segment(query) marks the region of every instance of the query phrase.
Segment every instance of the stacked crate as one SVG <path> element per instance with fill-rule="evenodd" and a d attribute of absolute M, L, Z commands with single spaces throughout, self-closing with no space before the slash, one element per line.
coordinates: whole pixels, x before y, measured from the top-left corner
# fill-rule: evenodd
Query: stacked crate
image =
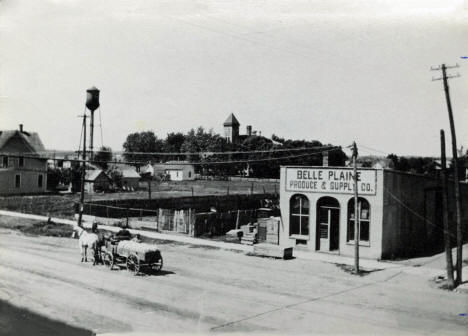
<path fill-rule="evenodd" d="M 272 244 L 279 244 L 279 233 L 280 217 L 272 217 L 268 218 L 263 218 L 258 220 L 258 226 L 259 226 L 258 230 L 259 234 L 258 237 L 260 242 L 264 242 Z"/>

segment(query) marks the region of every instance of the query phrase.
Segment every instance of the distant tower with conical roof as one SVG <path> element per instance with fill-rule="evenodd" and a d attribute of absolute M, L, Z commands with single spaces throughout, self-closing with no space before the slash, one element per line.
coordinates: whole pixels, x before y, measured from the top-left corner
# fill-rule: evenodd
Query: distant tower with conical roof
<path fill-rule="evenodd" d="M 239 128 L 240 124 L 238 120 L 236 118 L 232 112 L 223 124 L 224 128 L 224 132 L 225 138 L 229 141 L 227 142 L 237 143 L 239 140 Z"/>

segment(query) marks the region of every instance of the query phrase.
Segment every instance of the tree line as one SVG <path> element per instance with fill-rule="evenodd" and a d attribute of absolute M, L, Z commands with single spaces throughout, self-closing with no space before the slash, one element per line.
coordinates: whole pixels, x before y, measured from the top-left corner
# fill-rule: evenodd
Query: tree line
<path fill-rule="evenodd" d="M 174 161 L 185 161 L 196 163 L 195 168 L 196 173 L 208 176 L 247 176 L 261 178 L 279 178 L 280 165 L 315 166 L 322 166 L 324 155 L 321 148 L 329 148 L 330 144 L 324 144 L 316 140 L 299 140 L 285 139 L 275 135 L 269 138 L 260 135 L 240 136 L 240 142 L 232 143 L 219 134 L 200 126 L 185 133 L 177 132 L 170 133 L 164 138 L 158 138 L 153 131 L 135 132 L 128 135 L 123 145 L 123 153 L 124 163 L 131 163 L 136 167 L 144 165 Z M 391 163 L 390 168 L 405 172 L 421 174 L 437 177 L 438 173 L 437 160 L 432 157 L 408 157 L 391 154 L 386 157 Z M 48 172 L 48 188 L 53 189 L 59 184 L 67 185 L 71 183 L 79 184 L 81 173 L 80 165 L 76 163 L 69 169 L 50 168 Z M 115 159 L 110 147 L 101 147 L 94 155 L 93 165 L 107 171 L 118 186 L 119 173 L 107 163 Z M 341 148 L 337 147 L 328 152 L 328 165 L 333 166 L 342 166 L 346 164 L 347 157 Z M 466 179 L 468 151 L 459 158 L 460 179 Z M 360 158 L 360 162 L 363 167 L 371 167 L 381 159 L 374 156 Z M 451 176 L 453 172 L 452 165 L 448 171 Z M 233 152 L 230 154 L 215 154 L 221 152 Z M 299 150 L 302 148 L 315 148 L 317 149 Z"/>
<path fill-rule="evenodd" d="M 160 139 L 151 131 L 130 133 L 123 145 L 125 161 L 143 165 L 149 162 L 155 163 L 181 160 L 196 163 L 195 168 L 196 173 L 213 176 L 247 175 L 252 177 L 267 178 L 279 178 L 279 165 L 322 165 L 323 153 L 321 147 L 330 145 L 325 145 L 318 141 L 296 140 L 286 139 L 273 135 L 271 139 L 260 135 L 240 136 L 238 143 L 233 143 L 211 130 L 207 130 L 200 126 L 184 134 L 180 132 L 167 134 L 166 139 Z M 344 166 L 347 157 L 339 147 L 328 152 L 329 165 Z M 300 148 L 310 148 L 312 147 L 317 149 L 298 150 Z M 215 154 L 220 152 L 233 152 L 229 154 Z M 151 154 L 149 153 L 163 153 L 168 155 Z"/>

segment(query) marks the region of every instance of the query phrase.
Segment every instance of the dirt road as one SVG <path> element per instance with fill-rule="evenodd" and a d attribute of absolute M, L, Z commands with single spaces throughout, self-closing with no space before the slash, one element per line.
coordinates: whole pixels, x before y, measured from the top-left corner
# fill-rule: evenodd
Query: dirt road
<path fill-rule="evenodd" d="M 178 244 L 160 244 L 165 263 L 164 272 L 157 276 L 134 276 L 124 270 L 111 271 L 101 266 L 93 267 L 91 263 L 81 263 L 77 240 L 67 238 L 29 237 L 8 229 L 0 229 L 0 298 L 20 307 L 24 307 L 53 319 L 99 333 L 136 331 L 149 332 L 260 332 L 350 334 L 466 334 L 468 323 L 467 317 L 461 315 L 468 312 L 467 295 L 443 291 L 432 287 L 426 278 L 401 272 L 397 269 L 377 271 L 363 277 L 356 277 L 346 273 L 335 265 L 322 262 L 296 259 L 287 261 L 247 256 L 240 253 Z"/>

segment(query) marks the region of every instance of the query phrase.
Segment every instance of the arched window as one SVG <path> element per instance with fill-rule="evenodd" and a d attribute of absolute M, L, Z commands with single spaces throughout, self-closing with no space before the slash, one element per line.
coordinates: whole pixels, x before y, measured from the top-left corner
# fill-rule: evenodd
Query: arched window
<path fill-rule="evenodd" d="M 290 203 L 290 226 L 289 231 L 290 235 L 296 235 L 309 236 L 309 202 L 306 196 L 298 194 L 291 196 Z"/>
<path fill-rule="evenodd" d="M 366 199 L 359 197 L 358 200 L 358 210 L 360 227 L 359 231 L 360 235 L 359 239 L 360 241 L 369 242 L 370 212 L 370 204 Z M 348 222 L 347 237 L 347 241 L 354 241 L 355 215 L 355 206 L 354 197 L 348 201 Z"/>

